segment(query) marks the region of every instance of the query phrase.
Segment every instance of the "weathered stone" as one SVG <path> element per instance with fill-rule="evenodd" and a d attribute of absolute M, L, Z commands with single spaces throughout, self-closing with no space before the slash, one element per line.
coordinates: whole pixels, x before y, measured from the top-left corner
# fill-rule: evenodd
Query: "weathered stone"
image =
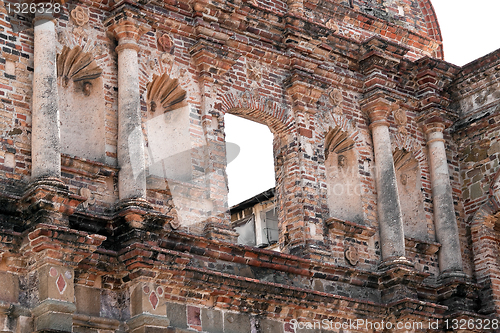
<path fill-rule="evenodd" d="M 76 312 L 92 316 L 99 316 L 101 308 L 101 299 L 100 290 L 96 288 L 92 288 L 84 286 L 76 285 L 75 288 Z"/>
<path fill-rule="evenodd" d="M 174 327 L 181 328 L 187 328 L 187 307 L 185 304 L 173 303 L 167 303 L 167 316 L 170 320 L 170 325 Z"/>
<path fill-rule="evenodd" d="M 0 276 L 0 330 L 21 332 L 46 331 L 160 333 L 212 332 L 295 333 L 290 320 L 313 322 L 326 318 L 343 323 L 350 319 L 416 321 L 495 318 L 500 314 L 499 220 L 500 194 L 498 139 L 500 135 L 499 50 L 461 68 L 444 61 L 438 22 L 429 0 L 397 1 L 243 1 L 99 1 L 71 4 L 59 0 L 63 14 L 19 17 L 8 12 L 1 26 L 0 92 Z M 233 114 L 268 126 L 271 132 L 276 187 L 240 205 L 230 219 L 226 167 L 231 160 L 226 140 L 225 114 Z M 233 225 L 255 214 L 250 243 L 238 244 Z"/>
<path fill-rule="evenodd" d="M 224 333 L 224 329 L 223 316 L 222 312 L 219 310 L 211 309 L 207 309 L 203 308 L 201 311 L 201 322 L 203 330 L 212 333 Z"/>
<path fill-rule="evenodd" d="M 441 273 L 457 272 L 462 273 L 463 269 L 462 260 L 462 252 L 459 237 L 458 227 L 455 216 L 455 209 L 453 201 L 452 190 L 449 178 L 449 171 L 443 135 L 445 125 L 440 122 L 432 122 L 425 125 L 429 155 L 431 174 L 435 224 L 437 240 L 441 245 L 439 253 L 439 262 Z"/>
<path fill-rule="evenodd" d="M 248 314 L 241 314 L 228 312 L 224 312 L 224 333 L 251 333 L 250 318 Z"/>
<path fill-rule="evenodd" d="M 19 300 L 19 280 L 18 276 L 10 273 L 4 272 L 0 272 L 0 301 L 12 303 L 17 303 Z"/>

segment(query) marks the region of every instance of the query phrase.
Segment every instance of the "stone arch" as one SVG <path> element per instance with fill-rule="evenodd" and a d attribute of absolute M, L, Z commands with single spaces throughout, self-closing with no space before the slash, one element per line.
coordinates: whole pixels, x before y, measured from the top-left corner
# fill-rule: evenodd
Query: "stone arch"
<path fill-rule="evenodd" d="M 61 149 L 62 153 L 100 162 L 106 162 L 106 148 L 104 89 L 102 74 L 103 70 L 91 51 L 90 42 L 84 46 L 76 45 L 72 47 L 64 45 L 57 55 L 57 75 L 60 92 L 58 96 L 59 100 L 61 131 Z"/>
<path fill-rule="evenodd" d="M 474 215 L 470 225 L 472 242 L 474 269 L 475 276 L 477 281 L 482 287 L 480 295 L 482 306 L 481 312 L 488 314 L 496 313 L 500 315 L 500 286 L 498 281 L 494 282 L 500 274 L 500 173 L 500 169 L 496 174 L 490 186 L 490 194 L 488 199 Z"/>
<path fill-rule="evenodd" d="M 270 99 L 263 99 L 256 96 L 248 91 L 240 92 L 237 97 L 233 92 L 228 92 L 221 97 L 221 112 L 237 115 L 256 122 L 267 125 L 274 134 L 286 132 L 292 130 L 294 126 L 293 117 L 288 113 L 286 109 L 281 106 Z"/>

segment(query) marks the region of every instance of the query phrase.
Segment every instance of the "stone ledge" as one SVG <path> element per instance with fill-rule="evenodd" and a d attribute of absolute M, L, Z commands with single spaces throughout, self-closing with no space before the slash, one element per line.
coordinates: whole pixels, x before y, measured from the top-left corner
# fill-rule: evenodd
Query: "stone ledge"
<path fill-rule="evenodd" d="M 136 329 L 143 327 L 158 327 L 165 328 L 170 325 L 170 320 L 166 317 L 144 313 L 133 317 L 128 320 L 127 323 L 130 332 Z"/>
<path fill-rule="evenodd" d="M 357 237 L 363 239 L 367 239 L 371 237 L 375 234 L 376 230 L 374 228 L 357 223 L 332 217 L 325 220 L 326 224 L 330 231 L 335 234 L 344 234 L 347 236 Z"/>
<path fill-rule="evenodd" d="M 118 168 L 99 162 L 86 159 L 66 154 L 61 154 L 61 171 L 70 173 L 74 173 L 93 178 L 97 178 L 99 176 L 105 176 L 112 177 L 118 174 Z"/>
<path fill-rule="evenodd" d="M 7 302 L 3 301 L 0 301 L 0 314 L 5 315 L 16 317 L 22 316 L 29 317 L 31 316 L 31 312 L 29 309 L 17 304 Z"/>
<path fill-rule="evenodd" d="M 413 238 L 407 237 L 405 237 L 405 245 L 407 250 L 413 252 L 422 253 L 428 255 L 432 255 L 436 254 L 439 249 L 440 249 L 441 245 L 440 243 L 428 241 L 418 240 Z"/>
<path fill-rule="evenodd" d="M 37 317 L 45 313 L 50 312 L 70 313 L 71 314 L 76 311 L 76 307 L 74 303 L 71 303 L 52 299 L 48 299 L 43 301 L 36 306 L 31 310 L 33 316 Z"/>
<path fill-rule="evenodd" d="M 92 328 L 104 330 L 118 330 L 120 326 L 121 322 L 119 320 L 101 317 L 95 316 L 91 316 L 80 314 L 73 314 L 73 326 L 80 326 L 88 328 Z"/>

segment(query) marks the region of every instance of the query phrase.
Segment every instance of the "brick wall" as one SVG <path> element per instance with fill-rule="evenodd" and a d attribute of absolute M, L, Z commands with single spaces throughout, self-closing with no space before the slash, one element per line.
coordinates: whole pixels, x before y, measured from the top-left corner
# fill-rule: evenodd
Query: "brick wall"
<path fill-rule="evenodd" d="M 3 6 L 0 15 L 0 182 L 0 271 L 4 287 L 0 292 L 2 331 L 135 331 L 161 327 L 164 332 L 301 332 L 292 328 L 291 319 L 306 321 L 365 319 L 379 321 L 477 319 L 498 311 L 498 230 L 492 218 L 474 221 L 476 211 L 496 217 L 489 190 L 498 170 L 498 51 L 461 69 L 443 61 L 439 27 L 429 1 L 351 1 L 318 2 L 242 1 L 136 3 L 83 1 L 78 4 L 89 17 L 83 25 L 71 15 L 77 3 L 66 4 L 56 23 L 58 48 L 81 46 L 103 71 L 93 89 L 101 89 L 103 98 L 90 94 L 91 101 L 60 108 L 61 112 L 98 115 L 92 105 L 102 106 L 104 155 L 95 159 L 62 153 L 61 184 L 53 179 L 41 183 L 31 179 L 31 133 L 33 62 L 33 40 L 32 17 L 12 16 Z M 139 91 L 146 160 L 152 163 L 154 139 L 149 133 L 148 122 L 159 116 L 151 107 L 147 89 L 155 75 L 176 79 L 187 105 L 181 111 L 190 147 L 185 154 L 190 181 L 160 179 L 162 187 L 148 179 L 145 201 L 119 202 L 117 146 L 119 141 L 117 41 L 106 30 L 129 13 L 130 22 L 140 21 L 151 28 L 139 40 Z M 235 244 L 227 203 L 224 115 L 230 113 L 268 125 L 274 136 L 273 143 L 281 253 Z M 405 236 L 405 256 L 413 265 L 400 261 L 387 268 L 382 262 L 379 214 L 373 139 L 368 115 L 360 108 L 363 101 L 381 93 L 392 109 L 387 118 L 392 149 L 410 152 L 418 164 L 425 239 Z M 449 126 L 445 133 L 448 164 L 465 274 L 445 278 L 440 275 L 430 171 L 423 120 L 431 112 Z M 329 172 L 325 166 L 325 139 L 333 128 L 340 128 L 353 142 L 353 168 L 360 182 L 362 217 L 358 222 L 339 219 L 328 205 Z M 59 81 L 58 93 L 84 100 L 79 83 L 67 88 Z M 181 144 L 173 134 L 160 150 L 170 150 Z M 394 115 L 403 109 L 404 121 Z M 93 136 L 96 129 L 82 128 Z M 67 114 L 60 119 L 77 119 Z"/>

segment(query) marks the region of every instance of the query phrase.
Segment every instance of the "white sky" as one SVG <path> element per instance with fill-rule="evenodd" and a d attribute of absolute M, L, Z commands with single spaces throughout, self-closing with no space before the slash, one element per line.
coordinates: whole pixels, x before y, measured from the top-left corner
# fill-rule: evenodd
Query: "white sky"
<path fill-rule="evenodd" d="M 500 30 L 498 26 L 498 16 L 500 12 L 500 0 L 431 0 L 437 15 L 443 37 L 445 60 L 456 65 L 462 66 L 495 50 L 500 48 Z M 229 206 L 234 205 L 266 190 L 275 185 L 272 146 L 272 135 L 267 127 L 226 113 L 225 119 L 226 141 L 235 143 L 240 146 L 240 153 L 236 159 L 228 165 L 227 169 L 229 184 Z"/>
<path fill-rule="evenodd" d="M 227 166 L 227 170 L 229 186 L 229 193 L 228 198 L 230 207 L 266 190 L 275 186 L 273 156 L 273 136 L 267 126 L 250 121 L 227 113 L 224 117 L 225 124 L 226 142 L 231 142 L 237 144 L 240 148 L 240 154 Z"/>

